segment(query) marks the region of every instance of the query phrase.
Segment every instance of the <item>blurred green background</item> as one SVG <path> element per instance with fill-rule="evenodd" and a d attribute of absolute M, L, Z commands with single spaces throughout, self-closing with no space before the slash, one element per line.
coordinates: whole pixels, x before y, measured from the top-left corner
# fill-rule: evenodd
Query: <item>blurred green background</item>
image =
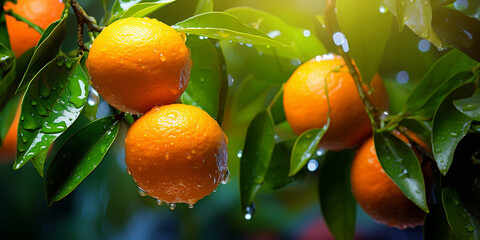
<path fill-rule="evenodd" d="M 240 203 L 238 181 L 238 167 L 247 127 L 254 115 L 261 110 L 280 86 L 277 82 L 285 82 L 300 61 L 293 61 L 289 67 L 276 63 L 273 58 L 261 54 L 257 49 L 236 43 L 222 42 L 221 46 L 226 59 L 229 78 L 229 87 L 226 116 L 222 127 L 229 137 L 229 168 L 232 175 L 229 184 L 219 186 L 216 192 L 197 203 L 193 209 L 181 204 L 172 212 L 165 206 L 157 206 L 153 198 L 138 196 L 135 183 L 127 173 L 124 161 L 124 139 L 128 126 L 122 125 L 116 141 L 101 164 L 75 191 L 63 200 L 48 208 L 43 194 L 43 181 L 31 164 L 17 171 L 11 170 L 11 164 L 0 164 L 0 239 L 332 239 L 321 218 L 317 193 L 317 174 L 315 165 L 311 166 L 311 171 L 303 181 L 294 183 L 280 190 L 274 191 L 263 187 L 256 199 L 256 211 L 252 219 L 247 221 L 242 214 Z M 392 29 L 379 70 L 385 81 L 389 94 L 392 114 L 400 111 L 408 93 L 438 57 L 445 53 L 414 34 L 406 27 L 400 34 L 395 20 Z M 318 37 L 328 51 L 336 51 L 331 38 L 315 20 L 315 16 L 323 13 L 325 0 L 215 0 L 213 10 L 222 11 L 233 7 L 247 6 L 263 10 L 280 18 L 285 22 L 304 30 L 305 37 Z M 422 239 L 421 228 L 401 231 L 376 224 L 358 207 L 356 239 Z M 168 24 L 173 24 L 194 15 L 196 0 L 178 0 L 152 15 Z M 76 24 L 72 13 L 69 17 L 67 37 L 63 49 L 67 53 L 76 47 Z M 89 14 L 100 20 L 104 13 L 99 0 L 79 0 L 81 4 Z M 242 98 L 241 91 L 256 91 L 251 100 L 240 108 L 231 106 Z M 478 14 L 478 0 L 459 0 L 457 6 L 476 5 L 471 15 Z M 103 114 L 101 101 L 99 115 Z M 312 51 L 312 57 L 318 54 Z"/>

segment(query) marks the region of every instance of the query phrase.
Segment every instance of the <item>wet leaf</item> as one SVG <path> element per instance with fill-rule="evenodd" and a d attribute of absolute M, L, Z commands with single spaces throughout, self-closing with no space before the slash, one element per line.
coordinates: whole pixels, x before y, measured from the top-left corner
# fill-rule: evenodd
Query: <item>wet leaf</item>
<path fill-rule="evenodd" d="M 349 51 L 357 66 L 360 72 L 363 82 L 370 83 L 377 71 L 379 65 L 382 58 L 385 46 L 390 35 L 392 17 L 385 12 L 382 13 L 379 9 L 383 1 L 379 0 L 360 1 L 354 0 L 337 0 L 336 3 L 337 14 L 336 14 L 340 28 L 348 41 Z"/>
<path fill-rule="evenodd" d="M 290 162 L 290 156 L 296 139 L 291 139 L 283 142 L 279 142 L 275 145 L 271 159 L 265 179 L 265 184 L 274 189 L 279 189 L 301 178 L 300 174 L 293 176 L 289 176 Z"/>
<path fill-rule="evenodd" d="M 47 170 L 45 178 L 45 193 L 48 205 L 51 206 L 55 201 L 59 201 L 73 191 L 100 163 L 117 136 L 120 120 L 113 116 L 102 118 L 90 123 L 79 130 L 72 136 L 67 141 L 61 148 L 55 156 Z"/>
<path fill-rule="evenodd" d="M 291 47 L 287 48 L 283 47 L 274 47 L 268 48 L 261 46 L 256 47 L 264 54 L 267 54 L 290 59 L 285 65 L 291 65 L 292 60 L 297 60 L 301 62 L 307 61 L 318 55 L 323 54 L 327 52 L 321 41 L 316 38 L 314 30 L 303 29 L 287 24 L 280 18 L 269 13 L 257 9 L 246 7 L 236 7 L 225 10 L 225 12 L 233 15 L 239 18 L 244 23 L 265 33 L 273 39 Z"/>
<path fill-rule="evenodd" d="M 473 96 L 468 98 L 460 99 L 453 101 L 455 108 L 467 116 L 475 120 L 476 121 L 480 121 L 480 96 Z"/>
<path fill-rule="evenodd" d="M 326 159 L 320 168 L 319 181 L 319 195 L 321 211 L 327 225 L 334 238 L 340 240 L 349 240 L 353 239 L 355 230 L 356 208 L 356 201 L 351 190 L 350 175 L 350 166 L 354 156 L 353 151 L 347 151 L 337 152 L 329 151 L 327 155 Z"/>
<path fill-rule="evenodd" d="M 398 0 L 385 0 L 384 2 L 390 11 L 395 15 L 397 15 L 397 3 L 400 3 L 402 7 L 398 10 L 403 10 L 403 18 L 398 21 L 404 22 L 413 32 L 419 36 L 428 40 L 432 43 L 439 48 L 445 47 L 445 43 L 439 39 L 435 33 L 432 28 L 432 7 L 429 1 L 420 1 Z"/>
<path fill-rule="evenodd" d="M 48 63 L 58 55 L 63 41 L 66 35 L 66 29 L 67 15 L 69 14 L 65 14 L 60 20 L 54 22 L 48 26 L 45 30 L 36 46 L 32 57 L 31 58 L 26 71 L 16 90 L 18 92 L 29 84 L 38 72 Z"/>
<path fill-rule="evenodd" d="M 289 176 L 292 176 L 299 172 L 307 163 L 310 158 L 311 158 L 313 153 L 316 149 L 321 139 L 327 130 L 329 124 L 327 123 L 323 128 L 319 129 L 312 129 L 304 132 L 297 138 L 291 154 Z"/>
<path fill-rule="evenodd" d="M 212 12 L 213 10 L 213 0 L 198 0 L 198 1 L 194 15 L 196 15 L 207 12 Z"/>
<path fill-rule="evenodd" d="M 419 207 L 426 212 L 428 212 L 428 208 L 426 200 L 426 196 L 425 183 L 419 162 L 413 150 L 404 142 L 390 133 L 386 132 L 381 133 L 374 133 L 375 150 L 381 165 L 385 172 L 399 188 L 405 196 Z"/>
<path fill-rule="evenodd" d="M 457 73 L 447 80 L 445 81 L 433 91 L 433 96 L 432 94 L 425 103 L 425 104 L 415 111 L 414 115 L 420 116 L 426 119 L 431 119 L 441 103 L 444 98 L 448 95 L 451 90 L 456 88 L 466 83 L 475 82 L 476 78 L 471 71 L 463 71 Z"/>
<path fill-rule="evenodd" d="M 208 39 L 193 35 L 188 36 L 186 44 L 191 50 L 193 66 L 191 70 L 191 76 L 186 91 L 182 94 L 181 99 L 183 103 L 200 107 L 208 113 L 221 124 L 223 117 L 223 111 L 225 104 L 225 98 L 228 88 L 228 79 L 222 53 L 221 50 L 216 48 L 214 42 Z"/>
<path fill-rule="evenodd" d="M 46 148 L 46 149 L 42 151 L 34 157 L 31 160 L 32 163 L 37 171 L 41 177 L 44 177 L 44 165 L 47 158 L 48 153 L 50 149 L 51 148 Z"/>
<path fill-rule="evenodd" d="M 271 159 L 275 144 L 274 135 L 274 126 L 272 116 L 266 111 L 262 111 L 253 119 L 248 128 L 245 140 L 245 144 L 240 162 L 240 189 L 242 208 L 243 210 L 252 203 L 257 193 L 265 179 Z"/>
<path fill-rule="evenodd" d="M 469 129 L 472 119 L 458 111 L 455 107 L 453 103 L 454 100 L 464 98 L 472 95 L 476 87 L 474 83 L 467 83 L 452 91 L 442 102 L 434 116 L 432 134 L 432 145 L 434 157 L 440 172 L 444 175 L 446 175 L 451 165 L 456 147 L 460 140 L 465 136 Z"/>
<path fill-rule="evenodd" d="M 457 189 L 451 186 L 449 186 L 442 189 L 442 199 L 445 212 L 447 220 L 454 234 L 456 235 L 457 239 L 468 240 L 480 239 L 480 220 L 465 209 L 463 205 Z"/>
<path fill-rule="evenodd" d="M 433 29 L 439 38 L 463 52 L 480 63 L 480 22 L 477 18 L 470 17 L 460 12 L 450 8 L 439 8 L 435 10 L 433 17 L 432 24 Z"/>
<path fill-rule="evenodd" d="M 246 43 L 255 45 L 278 46 L 288 47 L 284 44 L 274 40 L 264 33 L 252 27 L 246 25 L 233 15 L 221 12 L 209 12 L 194 16 L 178 23 L 173 26 L 171 26 L 180 32 L 204 36 L 215 39 Z"/>
<path fill-rule="evenodd" d="M 405 105 L 404 112 L 413 112 L 425 104 L 432 96 L 435 92 L 434 90 L 440 87 L 442 83 L 450 79 L 457 73 L 468 69 L 476 65 L 477 63 L 466 55 L 457 50 L 452 50 L 439 59 L 428 71 L 416 86 L 408 98 Z"/>
<path fill-rule="evenodd" d="M 0 71 L 6 72 L 14 66 L 15 57 L 13 53 L 9 48 L 4 45 L 0 43 Z"/>
<path fill-rule="evenodd" d="M 20 120 L 17 144 L 17 157 L 14 165 L 14 169 L 18 169 L 23 166 L 26 162 L 44 150 L 50 147 L 51 143 L 67 129 L 77 118 L 82 110 L 87 98 L 88 88 L 88 80 L 81 67 L 77 67 L 80 61 L 81 57 L 75 58 L 69 58 L 65 56 L 60 56 L 47 64 L 35 77 L 29 85 L 24 97 L 22 105 L 22 113 Z"/>
<path fill-rule="evenodd" d="M 145 17 L 159 9 L 175 1 L 176 0 L 116 0 L 113 5 L 111 11 L 110 18 L 107 25 L 117 20 L 122 18 L 133 17 Z"/>

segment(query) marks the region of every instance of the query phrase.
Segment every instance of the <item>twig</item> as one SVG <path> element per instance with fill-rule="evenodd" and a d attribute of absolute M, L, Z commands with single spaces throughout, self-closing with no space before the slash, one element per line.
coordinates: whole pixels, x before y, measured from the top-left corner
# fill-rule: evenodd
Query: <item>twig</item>
<path fill-rule="evenodd" d="M 77 43 L 80 49 L 84 51 L 88 51 L 83 42 L 83 31 L 84 25 L 86 25 L 88 29 L 89 32 L 101 32 L 104 28 L 105 27 L 98 26 L 95 19 L 87 14 L 84 9 L 80 6 L 77 0 L 71 0 L 71 5 L 75 14 L 77 22 L 77 30 L 78 38 Z"/>
<path fill-rule="evenodd" d="M 29 25 L 29 27 L 33 28 L 35 30 L 41 34 L 45 33 L 44 32 L 44 29 L 32 22 L 25 18 L 20 15 L 16 14 L 18 13 L 12 12 L 14 11 L 10 9 L 5 11 L 5 14 L 9 15 L 13 17 L 18 21 L 20 21 L 24 22 Z"/>
<path fill-rule="evenodd" d="M 339 46 L 337 46 L 339 54 L 342 56 L 348 69 L 350 74 L 354 80 L 357 90 L 372 124 L 374 130 L 378 129 L 380 124 L 380 116 L 379 112 L 373 104 L 369 100 L 363 86 L 358 69 L 354 65 L 351 57 Z M 327 3 L 324 15 L 325 15 L 326 29 L 330 34 L 337 32 L 341 32 L 336 18 L 335 11 L 335 0 L 327 0 Z"/>

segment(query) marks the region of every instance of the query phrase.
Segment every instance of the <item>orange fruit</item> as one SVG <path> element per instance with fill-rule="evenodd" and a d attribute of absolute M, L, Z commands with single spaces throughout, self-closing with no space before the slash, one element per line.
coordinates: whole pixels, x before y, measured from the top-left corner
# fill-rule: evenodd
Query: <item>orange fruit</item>
<path fill-rule="evenodd" d="M 373 137 L 363 144 L 358 150 L 353 161 L 351 169 L 351 181 L 352 191 L 358 203 L 368 215 L 369 215 L 376 221 L 385 225 L 402 229 L 409 227 L 415 227 L 423 224 L 426 213 L 405 197 L 401 191 L 385 172 L 381 166 L 376 154 Z M 427 193 L 431 187 L 431 183 L 433 176 L 429 165 L 425 165 L 422 170 L 426 183 Z M 413 133 L 408 131 L 409 136 L 427 150 L 426 144 Z M 408 142 L 407 138 L 397 131 L 392 132 L 403 141 Z M 421 157 L 417 154 L 420 162 L 422 161 Z"/>
<path fill-rule="evenodd" d="M 17 4 L 6 1 L 3 9 L 8 10 L 12 9 L 16 13 L 27 19 L 45 30 L 48 26 L 53 22 L 59 19 L 64 8 L 63 0 L 17 0 Z M 42 35 L 32 28 L 29 27 L 26 23 L 19 21 L 8 15 L 6 15 L 6 22 L 12 49 L 14 53 L 18 58 L 21 55 L 27 50 L 36 45 Z"/>
<path fill-rule="evenodd" d="M 328 105 L 325 90 L 326 85 L 329 101 L 331 108 L 329 128 L 319 143 L 319 147 L 331 150 L 342 150 L 355 147 L 371 135 L 372 130 L 370 121 L 358 93 L 353 79 L 344 63 L 343 58 L 332 54 L 327 54 L 315 58 L 299 66 L 284 86 L 284 109 L 287 120 L 294 132 L 298 135 L 307 130 L 315 128 L 322 128 L 327 122 Z M 367 93 L 371 92 L 368 97 L 377 108 L 382 111 L 388 109 L 388 97 L 382 80 L 377 73 L 371 83 L 371 89 L 364 84 L 364 88 Z"/>
<path fill-rule="evenodd" d="M 126 160 L 129 174 L 133 177 L 139 188 L 143 190 L 149 195 L 156 198 L 161 202 L 172 203 L 187 203 L 192 205 L 202 198 L 214 191 L 227 174 L 227 139 L 217 122 L 203 110 L 197 107 L 183 104 L 172 104 L 154 108 L 132 124 L 128 132 L 125 142 Z"/>
<path fill-rule="evenodd" d="M 17 147 L 17 133 L 19 121 L 21 110 L 21 103 L 17 109 L 16 114 L 12 123 L 8 131 L 6 136 L 3 140 L 2 145 L 0 148 L 0 162 L 5 161 L 9 161 L 15 159 L 16 154 L 17 150 L 16 145 Z"/>
<path fill-rule="evenodd" d="M 192 65 L 190 51 L 185 44 L 185 39 L 171 27 L 155 19 L 145 18 L 135 18 L 131 17 L 116 21 L 104 29 L 93 42 L 86 62 L 86 66 L 90 75 L 93 86 L 108 103 L 121 111 L 136 114 L 143 114 L 155 106 L 174 103 L 186 89 L 189 79 Z"/>

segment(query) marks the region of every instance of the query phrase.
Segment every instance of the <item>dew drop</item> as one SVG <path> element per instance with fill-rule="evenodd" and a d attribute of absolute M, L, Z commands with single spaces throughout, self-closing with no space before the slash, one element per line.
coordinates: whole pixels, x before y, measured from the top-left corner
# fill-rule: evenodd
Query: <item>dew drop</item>
<path fill-rule="evenodd" d="M 138 194 L 143 197 L 147 196 L 148 195 L 144 190 L 139 187 L 138 190 Z"/>
<path fill-rule="evenodd" d="M 243 151 L 241 150 L 237 153 L 237 157 L 239 158 L 243 157 L 242 156 Z"/>
<path fill-rule="evenodd" d="M 469 225 L 466 226 L 467 231 L 471 232 L 475 229 L 474 228 L 473 226 L 469 224 Z"/>
<path fill-rule="evenodd" d="M 162 206 L 164 202 L 158 199 L 157 200 L 157 205 L 161 206 L 161 204 Z"/>
<path fill-rule="evenodd" d="M 251 218 L 252 218 L 255 211 L 255 205 L 256 204 L 252 203 L 250 205 L 246 207 L 245 211 L 245 215 L 244 216 L 246 220 L 251 220 Z"/>
<path fill-rule="evenodd" d="M 191 210 L 192 209 L 194 208 L 194 204 L 188 204 L 188 206 Z"/>
<path fill-rule="evenodd" d="M 468 104 L 466 105 L 461 109 L 464 111 L 471 111 L 477 108 L 478 107 L 473 104 Z"/>
<path fill-rule="evenodd" d="M 66 61 L 65 64 L 66 68 L 69 69 L 71 68 L 73 63 L 70 61 Z"/>
<path fill-rule="evenodd" d="M 176 209 L 176 204 L 174 203 L 169 203 L 168 205 L 170 210 L 172 210 L 172 211 Z"/>
<path fill-rule="evenodd" d="M 221 179 L 221 183 L 225 185 L 226 184 L 229 182 L 230 178 L 230 173 L 228 169 L 227 170 L 224 175 L 222 181 Z"/>
<path fill-rule="evenodd" d="M 37 102 L 35 100 L 31 100 L 31 105 L 33 106 L 37 105 Z"/>
<path fill-rule="evenodd" d="M 60 57 L 58 58 L 57 59 L 56 65 L 59 67 L 63 66 L 64 62 L 64 60 Z"/>

